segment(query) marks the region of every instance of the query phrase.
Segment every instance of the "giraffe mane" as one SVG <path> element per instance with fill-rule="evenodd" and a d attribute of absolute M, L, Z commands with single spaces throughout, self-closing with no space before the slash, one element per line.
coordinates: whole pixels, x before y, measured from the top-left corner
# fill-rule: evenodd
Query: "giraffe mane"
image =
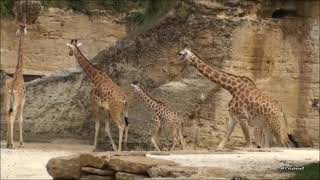
<path fill-rule="evenodd" d="M 79 48 L 78 46 L 73 46 L 78 50 L 76 51 L 80 51 L 78 52 L 82 55 L 83 59 L 84 57 L 87 62 L 88 60 L 88 63 L 98 70 L 106 73 L 106 72 L 102 70 L 98 67 L 93 64 L 91 64 L 93 63 L 89 61 Z"/>
<path fill-rule="evenodd" d="M 245 76 L 240 76 L 229 73 L 220 69 L 217 69 L 220 71 L 230 76 L 242 78 L 240 79 L 246 79 L 250 82 L 255 86 L 257 86 L 255 84 L 249 77 Z M 191 49 L 189 50 L 197 57 L 202 60 L 202 59 L 196 52 Z"/>
<path fill-rule="evenodd" d="M 139 85 L 137 85 L 143 92 L 153 100 L 160 104 L 164 105 L 164 103 L 162 101 L 158 100 L 153 97 L 143 88 Z"/>

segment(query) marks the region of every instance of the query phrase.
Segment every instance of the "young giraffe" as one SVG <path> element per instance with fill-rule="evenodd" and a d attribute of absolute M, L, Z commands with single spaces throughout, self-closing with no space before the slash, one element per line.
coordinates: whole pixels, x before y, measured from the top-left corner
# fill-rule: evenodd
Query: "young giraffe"
<path fill-rule="evenodd" d="M 159 130 L 159 129 L 164 128 L 171 128 L 172 130 L 173 140 L 173 144 L 170 151 L 174 150 L 175 146 L 179 139 L 180 139 L 181 145 L 182 145 L 182 149 L 184 149 L 184 142 L 182 134 L 182 122 L 183 122 L 182 118 L 178 116 L 178 114 L 174 111 L 170 110 L 166 105 L 150 96 L 146 91 L 142 89 L 140 85 L 136 82 L 132 83 L 134 84 L 131 84 L 134 88 L 135 91 L 151 109 L 154 113 L 152 119 L 154 122 L 154 128 L 152 131 L 151 141 L 157 150 L 157 151 L 161 151 L 156 142 L 156 137 Z"/>
<path fill-rule="evenodd" d="M 23 147 L 23 112 L 25 101 L 25 84 L 23 74 L 23 51 L 24 35 L 27 33 L 26 28 L 26 24 L 24 23 L 19 23 L 18 26 L 19 26 L 16 35 L 19 36 L 19 40 L 18 55 L 17 63 L 15 73 L 12 79 L 8 80 L 7 85 L 8 90 L 7 94 L 9 103 L 9 107 L 7 110 L 8 112 L 7 117 L 8 115 L 7 122 L 7 148 L 14 148 L 13 142 L 14 124 L 17 114 L 19 117 L 19 125 L 20 135 L 19 139 L 20 147 Z"/>
<path fill-rule="evenodd" d="M 124 145 L 127 146 L 128 126 L 128 106 L 127 97 L 125 93 L 119 86 L 114 83 L 107 73 L 94 67 L 87 59 L 80 50 L 79 47 L 82 43 L 77 43 L 77 40 L 73 39 L 70 44 L 68 43 L 66 44 L 70 47 L 69 55 L 72 56 L 74 55 L 76 59 L 93 84 L 93 88 L 91 92 L 91 97 L 93 112 L 95 119 L 95 132 L 94 147 L 93 151 L 96 151 L 98 138 L 99 134 L 100 124 L 100 119 L 98 118 L 99 108 L 101 108 L 105 111 L 109 111 L 112 121 L 117 125 L 119 132 L 119 141 L 118 150 L 113 140 L 110 130 L 110 124 L 109 119 L 105 119 L 105 131 L 109 138 L 112 145 L 114 151 L 121 151 L 122 145 L 123 133 L 125 133 L 124 141 Z"/>
<path fill-rule="evenodd" d="M 269 97 L 256 87 L 254 83 L 247 77 L 243 76 L 238 76 L 224 72 L 224 71 L 211 67 L 203 62 L 199 56 L 189 49 L 187 48 L 179 52 L 180 58 L 189 63 L 198 69 L 200 73 L 201 73 L 215 83 L 230 92 L 233 97 L 229 104 L 229 113 L 231 117 L 229 121 L 227 130 L 223 140 L 219 143 L 218 149 L 223 149 L 231 134 L 234 129 L 237 122 L 239 122 L 245 137 L 247 144 L 252 148 L 252 144 L 249 133 L 248 125 L 260 128 L 263 131 L 265 147 L 270 147 L 271 143 L 272 134 L 274 135 L 279 143 L 287 146 L 291 145 L 298 146 L 297 142 L 293 137 L 290 130 L 288 130 L 288 124 L 284 114 L 278 102 L 275 100 Z M 171 62 L 177 61 L 175 60 Z"/>

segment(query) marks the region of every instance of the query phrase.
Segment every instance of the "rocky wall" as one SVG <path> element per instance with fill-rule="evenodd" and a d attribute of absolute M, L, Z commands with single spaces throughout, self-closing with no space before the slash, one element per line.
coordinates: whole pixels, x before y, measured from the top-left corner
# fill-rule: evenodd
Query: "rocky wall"
<path fill-rule="evenodd" d="M 231 97 L 228 92 L 218 87 L 200 74 L 194 67 L 174 65 L 167 63 L 176 57 L 178 50 L 187 46 L 196 51 L 203 60 L 211 65 L 237 75 L 245 75 L 253 79 L 261 89 L 278 100 L 283 108 L 291 127 L 293 127 L 303 146 L 319 146 L 319 113 L 311 108 L 310 99 L 319 96 L 319 17 L 287 17 L 274 19 L 268 18 L 259 19 L 244 17 L 211 16 L 195 13 L 186 18 L 174 16 L 168 17 L 158 25 L 136 36 L 123 39 L 116 46 L 100 52 L 92 59 L 103 69 L 125 90 L 129 98 L 129 118 L 130 126 L 128 144 L 130 150 L 153 150 L 150 140 L 151 113 L 142 101 L 134 94 L 130 83 L 137 80 L 152 95 L 170 106 L 184 117 L 184 134 L 187 144 L 187 149 L 214 149 L 224 134 L 228 117 L 227 105 Z M 28 83 L 27 88 L 27 100 L 25 110 L 25 136 L 48 139 L 71 137 L 93 141 L 94 133 L 94 125 L 89 101 L 90 82 L 79 68 L 78 70 L 53 75 Z M 227 146 L 241 146 L 245 144 L 241 128 L 237 126 Z M 165 151 L 172 142 L 163 136 L 159 139 L 161 148 Z M 102 131 L 100 141 L 107 150 L 113 149 Z M 117 128 L 113 126 L 113 135 L 117 135 Z M 83 48 L 90 46 L 89 42 L 84 42 Z M 66 59 L 74 60 L 65 53 Z M 90 54 L 84 53 L 90 58 Z"/>

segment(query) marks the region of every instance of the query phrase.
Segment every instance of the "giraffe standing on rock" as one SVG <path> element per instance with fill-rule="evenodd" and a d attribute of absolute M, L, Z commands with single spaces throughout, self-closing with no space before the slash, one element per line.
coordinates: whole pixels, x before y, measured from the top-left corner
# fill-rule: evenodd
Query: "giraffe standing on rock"
<path fill-rule="evenodd" d="M 127 146 L 127 140 L 129 124 L 128 121 L 128 106 L 127 97 L 125 93 L 119 86 L 114 83 L 107 73 L 94 67 L 87 59 L 80 50 L 79 47 L 82 44 L 77 42 L 74 38 L 71 42 L 66 44 L 70 47 L 69 56 L 74 56 L 93 84 L 93 88 L 91 92 L 91 100 L 92 104 L 93 114 L 95 118 L 95 130 L 94 147 L 93 151 L 96 151 L 97 147 L 97 143 L 99 134 L 100 124 L 100 118 L 98 118 L 99 108 L 101 108 L 105 111 L 109 111 L 110 116 L 112 121 L 117 125 L 119 132 L 119 144 L 117 148 L 113 140 L 110 130 L 110 124 L 109 119 L 105 119 L 105 131 L 107 134 L 112 145 L 114 151 L 121 151 L 122 145 L 123 133 L 125 133 L 124 141 L 124 145 Z"/>
<path fill-rule="evenodd" d="M 179 60 L 181 59 L 194 66 L 205 76 L 212 81 L 228 91 L 233 96 L 232 100 L 228 103 L 230 118 L 227 130 L 223 139 L 218 146 L 218 149 L 223 149 L 234 129 L 238 121 L 245 136 L 247 146 L 252 147 L 252 142 L 250 138 L 248 126 L 252 126 L 257 127 L 263 131 L 264 139 L 264 143 L 263 147 L 271 147 L 272 135 L 274 135 L 279 143 L 290 147 L 295 146 L 297 148 L 298 144 L 292 134 L 292 130 L 289 130 L 288 123 L 282 110 L 278 102 L 268 96 L 256 87 L 252 80 L 244 76 L 237 76 L 212 67 L 203 62 L 199 56 L 188 48 L 186 48 L 179 52 Z M 178 61 L 176 60 L 170 62 L 173 63 Z"/>
<path fill-rule="evenodd" d="M 178 116 L 178 114 L 174 111 L 170 110 L 170 108 L 166 106 L 166 105 L 150 96 L 137 82 L 134 82 L 134 83 L 130 85 L 133 86 L 135 91 L 151 109 L 153 111 L 153 115 L 152 119 L 154 122 L 154 129 L 152 130 L 151 141 L 157 150 L 157 151 L 161 151 L 156 142 L 156 139 L 158 132 L 161 128 L 171 128 L 172 130 L 173 140 L 173 144 L 170 150 L 174 150 L 176 143 L 180 140 L 182 147 L 183 150 L 184 148 L 184 142 L 182 132 L 182 122 L 183 122 L 182 118 Z"/>
<path fill-rule="evenodd" d="M 7 148 L 14 148 L 13 140 L 14 126 L 14 122 L 17 116 L 18 116 L 19 120 L 19 126 L 20 134 L 19 139 L 20 147 L 23 147 L 23 112 L 25 101 L 25 83 L 23 75 L 23 52 L 24 36 L 27 32 L 26 28 L 27 24 L 25 23 L 18 23 L 18 29 L 16 35 L 19 36 L 19 39 L 18 56 L 16 68 L 13 78 L 8 80 L 7 83 L 8 93 L 7 91 L 8 103 L 9 107 L 5 107 L 7 108 Z"/>

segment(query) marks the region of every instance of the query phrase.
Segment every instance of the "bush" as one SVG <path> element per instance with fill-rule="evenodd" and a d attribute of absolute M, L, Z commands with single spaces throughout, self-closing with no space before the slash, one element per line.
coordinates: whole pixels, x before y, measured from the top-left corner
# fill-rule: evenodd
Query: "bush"
<path fill-rule="evenodd" d="M 15 15 L 13 13 L 13 9 L 15 1 L 13 0 L 1 0 L 0 3 L 1 13 L 1 17 L 7 17 Z"/>
<path fill-rule="evenodd" d="M 75 11 L 86 13 L 90 12 L 88 10 L 88 0 L 69 0 L 68 3 L 68 7 L 74 10 Z"/>
<path fill-rule="evenodd" d="M 105 9 L 107 9 L 119 12 L 126 12 L 128 9 L 128 4 L 127 0 L 100 0 L 102 1 L 102 5 L 103 5 Z"/>

